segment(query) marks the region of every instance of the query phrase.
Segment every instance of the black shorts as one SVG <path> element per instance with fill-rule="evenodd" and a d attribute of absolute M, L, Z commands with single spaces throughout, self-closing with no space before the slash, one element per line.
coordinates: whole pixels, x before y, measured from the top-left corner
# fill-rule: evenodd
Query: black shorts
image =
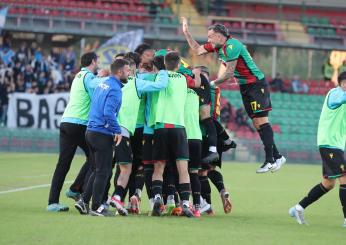
<path fill-rule="evenodd" d="M 143 164 L 151 164 L 153 163 L 153 159 L 152 155 L 153 151 L 153 145 L 154 135 L 152 134 L 143 134 L 142 149 L 142 160 Z"/>
<path fill-rule="evenodd" d="M 209 81 L 204 77 L 206 76 L 201 75 L 201 84 L 200 88 L 196 88 L 195 90 L 197 94 L 199 97 L 199 104 L 200 106 L 205 105 L 210 105 L 211 103 L 211 94 Z"/>
<path fill-rule="evenodd" d="M 240 90 L 243 102 L 243 104 L 247 113 L 250 118 L 263 117 L 267 117 L 270 110 L 272 110 L 269 87 L 268 83 L 263 79 L 264 80 L 256 81 L 255 83 L 247 84 L 240 85 Z"/>
<path fill-rule="evenodd" d="M 189 153 L 190 159 L 188 163 L 188 166 L 189 170 L 197 170 L 201 168 L 201 164 L 202 146 L 202 141 L 200 140 L 194 139 L 190 139 L 192 140 L 188 140 L 189 149 Z"/>
<path fill-rule="evenodd" d="M 201 168 L 204 170 L 209 170 L 211 166 L 218 166 L 220 169 L 222 166 L 222 144 L 222 139 L 218 137 L 217 146 L 217 151 L 219 155 L 219 160 L 209 163 L 203 163 L 201 164 Z M 209 146 L 208 141 L 206 137 L 203 137 L 202 144 L 202 158 L 206 157 L 209 152 Z"/>
<path fill-rule="evenodd" d="M 134 135 L 130 137 L 131 147 L 133 154 L 133 164 L 136 166 L 140 166 L 142 163 L 142 149 L 143 131 L 144 127 L 139 127 L 141 128 L 136 128 L 135 131 Z"/>
<path fill-rule="evenodd" d="M 187 138 L 185 128 L 161 128 L 159 129 L 155 129 L 154 133 L 153 154 L 153 159 L 156 163 L 158 161 L 179 160 L 189 160 L 189 155 Z"/>
<path fill-rule="evenodd" d="M 133 156 L 131 146 L 130 139 L 126 137 L 122 137 L 122 139 L 119 145 L 114 147 L 114 162 L 118 164 L 132 164 L 133 158 Z"/>
<path fill-rule="evenodd" d="M 323 163 L 323 168 L 322 173 L 323 171 L 323 177 L 327 179 L 333 179 L 338 178 L 344 175 L 346 175 L 346 162 L 344 157 L 344 153 L 343 151 L 339 149 L 325 148 L 320 148 L 320 153 Z"/>

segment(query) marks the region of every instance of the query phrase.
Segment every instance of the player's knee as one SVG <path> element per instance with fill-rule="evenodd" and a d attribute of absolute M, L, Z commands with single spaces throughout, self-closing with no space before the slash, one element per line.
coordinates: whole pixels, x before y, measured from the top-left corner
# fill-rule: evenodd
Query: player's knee
<path fill-rule="evenodd" d="M 333 179 L 334 180 L 330 179 L 325 179 L 322 181 L 322 185 L 327 189 L 330 190 L 334 188 L 335 184 L 336 181 Z"/>
<path fill-rule="evenodd" d="M 340 176 L 339 181 L 341 185 L 345 185 L 346 183 L 346 175 L 345 175 L 341 177 Z"/>

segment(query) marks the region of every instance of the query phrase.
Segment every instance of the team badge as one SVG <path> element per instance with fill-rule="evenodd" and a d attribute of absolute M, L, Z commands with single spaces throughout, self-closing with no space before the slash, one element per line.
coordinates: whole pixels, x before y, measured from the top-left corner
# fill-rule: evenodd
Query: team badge
<path fill-rule="evenodd" d="M 128 141 L 126 143 L 128 147 L 130 144 L 130 142 Z"/>
<path fill-rule="evenodd" d="M 332 159 L 334 155 L 333 153 L 329 153 L 329 157 Z"/>
<path fill-rule="evenodd" d="M 259 104 L 257 104 L 257 108 L 260 108 L 262 106 Z"/>
<path fill-rule="evenodd" d="M 154 145 L 154 138 L 152 141 L 152 145 Z"/>
<path fill-rule="evenodd" d="M 343 171 L 341 172 L 345 172 L 345 168 L 343 164 L 340 166 L 340 169 Z"/>
<path fill-rule="evenodd" d="M 264 95 L 264 89 L 262 87 L 261 91 Z"/>
<path fill-rule="evenodd" d="M 232 44 L 227 46 L 229 47 L 227 48 L 230 48 L 232 50 L 233 49 L 233 45 Z"/>
<path fill-rule="evenodd" d="M 146 144 L 145 143 L 145 140 L 142 140 L 142 145 Z"/>

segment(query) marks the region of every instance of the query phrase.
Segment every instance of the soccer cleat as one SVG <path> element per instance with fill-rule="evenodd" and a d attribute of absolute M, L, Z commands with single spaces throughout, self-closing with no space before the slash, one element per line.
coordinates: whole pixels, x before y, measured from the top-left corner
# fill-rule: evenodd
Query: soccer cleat
<path fill-rule="evenodd" d="M 70 189 L 68 189 L 65 193 L 66 197 L 69 198 L 70 198 L 76 201 L 76 202 L 80 199 L 81 195 L 79 192 L 74 192 Z"/>
<path fill-rule="evenodd" d="M 91 216 L 106 217 L 113 217 L 115 216 L 114 213 L 109 211 L 110 210 L 105 209 L 103 205 L 102 205 L 96 210 L 90 210 L 90 214 Z"/>
<path fill-rule="evenodd" d="M 281 158 L 276 159 L 275 164 L 277 165 L 276 168 L 272 168 L 271 171 L 272 173 L 277 171 L 281 168 L 284 163 L 285 165 L 286 159 L 284 156 L 279 157 Z"/>
<path fill-rule="evenodd" d="M 201 217 L 200 206 L 201 205 L 196 204 L 195 206 L 194 204 L 193 211 L 194 217 L 200 218 Z"/>
<path fill-rule="evenodd" d="M 178 206 L 174 208 L 173 207 L 172 214 L 170 215 L 175 216 L 181 216 L 182 214 L 182 208 L 179 206 Z"/>
<path fill-rule="evenodd" d="M 167 215 L 173 215 L 173 211 L 176 207 L 174 199 L 172 200 L 168 199 L 167 202 L 166 206 L 166 210 L 165 211 Z"/>
<path fill-rule="evenodd" d="M 164 205 L 163 207 L 162 198 L 159 196 L 157 196 L 156 198 L 155 196 L 154 203 L 152 211 L 152 216 L 161 216 L 163 209 Z"/>
<path fill-rule="evenodd" d="M 75 204 L 76 205 L 74 205 L 77 210 L 78 210 L 81 215 L 84 215 L 89 213 L 89 209 L 88 204 L 87 205 L 81 197 Z"/>
<path fill-rule="evenodd" d="M 236 148 L 237 146 L 236 142 L 235 141 L 231 141 L 228 145 L 225 140 L 222 145 L 222 151 L 225 152 L 232 148 Z"/>
<path fill-rule="evenodd" d="M 135 195 L 134 195 L 130 198 L 131 212 L 131 213 L 136 214 L 140 214 L 140 201 L 139 197 L 138 197 Z"/>
<path fill-rule="evenodd" d="M 218 160 L 219 160 L 219 154 L 215 152 L 209 152 L 207 156 L 202 159 L 202 163 L 209 163 L 214 162 Z"/>
<path fill-rule="evenodd" d="M 182 211 L 181 215 L 184 216 L 188 217 L 189 218 L 194 217 L 194 215 L 192 211 L 189 206 L 190 205 L 183 204 L 182 207 Z"/>
<path fill-rule="evenodd" d="M 225 191 L 227 190 L 222 190 L 220 193 L 221 198 L 224 209 L 224 211 L 226 214 L 231 212 L 232 208 L 231 199 L 230 201 L 230 196 L 229 192 Z"/>
<path fill-rule="evenodd" d="M 123 216 L 127 216 L 128 214 L 128 210 L 124 207 L 124 203 L 119 200 L 113 196 L 111 199 L 110 205 L 115 208 L 116 208 L 118 213 Z"/>
<path fill-rule="evenodd" d="M 48 205 L 46 209 L 47 211 L 52 212 L 64 212 L 69 211 L 69 207 L 63 204 L 55 203 Z"/>
<path fill-rule="evenodd" d="M 289 211 L 289 215 L 294 218 L 296 219 L 297 223 L 302 225 L 303 224 L 307 224 L 304 217 L 304 209 L 299 210 L 295 205 L 294 207 L 290 208 Z"/>
<path fill-rule="evenodd" d="M 277 167 L 276 163 L 273 163 L 265 162 L 261 167 L 256 170 L 256 173 L 265 173 L 273 169 L 277 168 Z"/>

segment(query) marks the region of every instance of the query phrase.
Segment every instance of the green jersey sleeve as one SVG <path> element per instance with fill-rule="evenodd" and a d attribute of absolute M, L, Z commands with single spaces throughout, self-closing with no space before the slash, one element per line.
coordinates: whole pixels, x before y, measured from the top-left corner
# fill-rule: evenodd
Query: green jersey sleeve
<path fill-rule="evenodd" d="M 225 51 L 225 62 L 229 62 L 238 59 L 242 48 L 242 44 L 233 39 L 229 40 L 228 41 L 226 44 Z"/>

